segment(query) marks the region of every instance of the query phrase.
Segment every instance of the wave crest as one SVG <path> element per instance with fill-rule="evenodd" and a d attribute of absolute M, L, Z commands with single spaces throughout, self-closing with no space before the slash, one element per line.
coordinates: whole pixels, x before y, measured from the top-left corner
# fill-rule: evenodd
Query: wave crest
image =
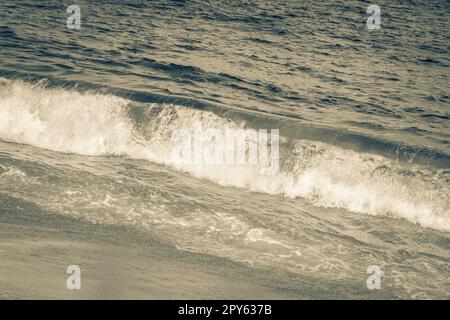
<path fill-rule="evenodd" d="M 43 83 L 33 85 L 17 80 L 0 79 L 0 138 L 60 152 L 73 153 L 92 156 L 105 155 L 119 155 L 148 160 L 176 168 L 199 178 L 204 178 L 222 185 L 243 188 L 251 191 L 305 198 L 316 206 L 340 208 L 360 213 L 404 218 L 427 227 L 450 231 L 450 170 L 430 167 L 391 159 L 378 154 L 347 149 L 328 143 L 309 139 L 293 138 L 280 127 L 280 172 L 273 176 L 263 176 L 257 166 L 247 165 L 192 165 L 176 163 L 170 158 L 174 143 L 170 137 L 174 129 L 192 127 L 194 123 L 201 123 L 203 127 L 224 130 L 231 128 L 245 128 L 250 124 L 246 121 L 227 118 L 206 110 L 200 110 L 172 104 L 140 103 L 113 95 L 46 87 Z"/>

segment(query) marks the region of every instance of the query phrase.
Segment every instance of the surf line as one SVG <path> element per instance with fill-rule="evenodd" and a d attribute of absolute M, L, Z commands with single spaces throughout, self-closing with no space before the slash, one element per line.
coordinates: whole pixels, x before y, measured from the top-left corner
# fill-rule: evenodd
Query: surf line
<path fill-rule="evenodd" d="M 181 315 L 203 315 L 207 318 L 210 316 L 212 311 L 213 307 L 190 306 L 187 304 L 184 306 L 179 307 L 178 314 Z"/>

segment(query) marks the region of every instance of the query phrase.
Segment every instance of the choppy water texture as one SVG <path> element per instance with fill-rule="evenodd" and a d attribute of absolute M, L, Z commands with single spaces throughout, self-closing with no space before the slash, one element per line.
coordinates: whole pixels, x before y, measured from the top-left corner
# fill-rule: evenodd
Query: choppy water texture
<path fill-rule="evenodd" d="M 381 9 L 381 30 L 367 30 L 367 1 L 133 1 L 80 1 L 82 30 L 67 29 L 67 1 L 3 1 L 0 5 L 0 222 L 13 226 L 21 225 L 24 219 L 37 227 L 44 221 L 53 230 L 82 221 L 105 227 L 127 227 L 155 240 L 158 246 L 173 248 L 177 252 L 200 254 L 235 263 L 242 276 L 265 271 L 271 286 L 300 298 L 449 298 L 450 200 L 450 67 L 449 1 L 377 1 Z M 280 170 L 275 176 L 265 176 L 255 167 L 244 165 L 180 165 L 171 158 L 173 130 L 192 127 L 196 123 L 215 129 L 243 128 L 280 130 Z M 14 297 L 14 268 L 22 258 L 4 250 L 3 285 L 7 297 Z M 381 290 L 369 291 L 366 287 L 368 265 L 377 265 L 383 270 Z M 24 240 L 17 234 L 2 237 L 3 245 Z M 194 288 L 180 287 L 176 297 L 191 297 Z M 176 287 L 177 271 L 165 279 L 170 287 Z M 195 276 L 198 285 L 213 280 Z M 124 236 L 114 229 L 116 241 Z M 168 265 L 179 263 L 170 255 Z M 211 288 L 210 298 L 220 295 Z"/>

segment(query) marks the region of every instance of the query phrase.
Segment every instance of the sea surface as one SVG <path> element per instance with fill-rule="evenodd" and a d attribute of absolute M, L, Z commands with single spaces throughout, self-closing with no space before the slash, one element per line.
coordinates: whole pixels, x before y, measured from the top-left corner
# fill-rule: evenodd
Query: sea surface
<path fill-rule="evenodd" d="M 66 27 L 68 1 L 26 1 L 0 1 L 0 298 L 74 298 L 65 294 L 65 266 L 80 263 L 88 297 L 115 298 L 279 298 L 450 299 L 450 2 L 446 0 L 375 1 L 381 7 L 381 30 L 367 30 L 368 1 L 230 0 L 76 1 L 81 10 L 81 30 Z M 269 176 L 249 165 L 181 165 L 172 159 L 173 131 L 200 123 L 204 129 L 279 129 L 279 172 Z M 375 265 L 381 269 L 381 289 L 367 289 L 368 267 Z M 110 276 L 102 278 L 101 273 L 115 269 Z"/>

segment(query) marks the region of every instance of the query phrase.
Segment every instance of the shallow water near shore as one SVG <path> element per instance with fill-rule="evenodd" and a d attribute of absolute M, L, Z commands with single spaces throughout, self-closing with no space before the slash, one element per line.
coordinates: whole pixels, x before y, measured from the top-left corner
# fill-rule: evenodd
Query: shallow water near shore
<path fill-rule="evenodd" d="M 96 286 L 114 288 L 122 292 L 121 298 L 193 298 L 198 286 L 204 291 L 197 297 L 225 298 L 228 294 L 237 298 L 257 298 L 251 288 L 258 287 L 262 298 L 414 298 L 447 297 L 446 289 L 437 290 L 447 278 L 448 233 L 418 226 L 400 219 L 362 215 L 341 210 L 317 208 L 302 199 L 292 199 L 260 193 L 242 193 L 239 188 L 225 187 L 195 178 L 185 173 L 178 173 L 165 166 L 155 165 L 145 161 L 111 157 L 86 157 L 66 155 L 22 145 L 20 156 L 5 158 L 17 149 L 17 144 L 2 143 L 2 166 L 9 168 L 2 173 L 2 186 L 10 191 L 1 195 L 2 215 L 2 275 L 7 294 L 24 294 L 31 281 L 37 296 L 50 286 L 55 289 L 43 295 L 49 298 L 59 290 L 65 291 L 65 268 L 70 264 L 81 265 L 86 284 L 79 297 L 113 297 L 110 290 L 97 292 Z M 383 289 L 373 293 L 366 288 L 367 266 L 381 263 L 383 270 Z M 191 271 L 192 288 L 179 285 Z M 210 284 L 217 280 L 224 289 L 220 291 Z M 179 263 L 184 266 L 182 275 L 177 275 Z M 151 291 L 172 285 L 167 291 Z M 78 297 L 65 292 L 64 298 Z M 229 269 L 219 272 L 225 262 Z M 134 285 L 141 277 L 147 280 Z M 161 277 L 170 283 L 159 283 Z M 235 282 L 230 286 L 229 277 Z"/>

